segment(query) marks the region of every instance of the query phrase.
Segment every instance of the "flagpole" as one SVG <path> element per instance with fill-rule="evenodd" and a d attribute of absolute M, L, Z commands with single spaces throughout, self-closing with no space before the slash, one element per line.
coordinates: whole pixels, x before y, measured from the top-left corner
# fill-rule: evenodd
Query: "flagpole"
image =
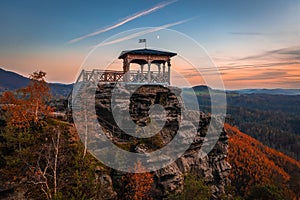
<path fill-rule="evenodd" d="M 139 39 L 139 43 L 145 43 L 145 49 L 147 49 L 147 40 L 145 39 Z"/>

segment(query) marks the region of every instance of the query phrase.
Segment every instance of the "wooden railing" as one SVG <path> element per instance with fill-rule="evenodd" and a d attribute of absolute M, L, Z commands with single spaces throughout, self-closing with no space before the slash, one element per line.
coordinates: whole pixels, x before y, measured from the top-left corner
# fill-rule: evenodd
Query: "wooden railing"
<path fill-rule="evenodd" d="M 97 83 L 102 82 L 122 82 L 143 83 L 168 83 L 169 81 L 168 73 L 163 73 L 160 71 L 155 71 L 145 72 L 141 73 L 140 71 L 136 71 L 130 70 L 132 71 L 128 72 L 127 79 L 125 79 L 125 75 L 123 71 L 103 70 L 93 69 L 95 70 L 90 71 L 82 70 L 76 82 L 86 81 L 91 82 Z"/>
<path fill-rule="evenodd" d="M 82 70 L 76 81 L 76 83 L 82 81 L 95 82 L 93 83 L 104 82 L 116 82 L 121 81 L 123 80 L 124 72 L 122 71 L 104 70 L 101 70 L 95 69 L 91 71 L 83 70 Z"/>
<path fill-rule="evenodd" d="M 167 83 L 168 81 L 168 74 L 163 74 L 162 72 L 156 71 L 150 71 L 150 76 L 148 72 L 144 72 L 142 73 L 138 71 L 130 71 L 130 77 L 129 82 L 134 82 L 141 83 L 145 82 L 150 83 Z"/>

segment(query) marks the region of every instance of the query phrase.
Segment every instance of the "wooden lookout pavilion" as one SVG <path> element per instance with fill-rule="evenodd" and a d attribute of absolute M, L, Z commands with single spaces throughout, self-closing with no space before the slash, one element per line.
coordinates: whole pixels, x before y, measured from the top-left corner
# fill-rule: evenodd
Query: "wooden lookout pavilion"
<path fill-rule="evenodd" d="M 76 82 L 85 81 L 93 82 L 97 84 L 100 83 L 116 82 L 133 83 L 147 83 L 170 84 L 171 68 L 171 58 L 178 54 L 171 52 L 149 49 L 145 49 L 141 49 L 131 50 L 122 51 L 118 58 L 123 60 L 123 70 L 121 71 L 104 70 L 94 69 L 91 71 L 82 70 Z M 134 63 L 140 65 L 140 69 L 136 71 L 131 70 L 130 67 Z"/>

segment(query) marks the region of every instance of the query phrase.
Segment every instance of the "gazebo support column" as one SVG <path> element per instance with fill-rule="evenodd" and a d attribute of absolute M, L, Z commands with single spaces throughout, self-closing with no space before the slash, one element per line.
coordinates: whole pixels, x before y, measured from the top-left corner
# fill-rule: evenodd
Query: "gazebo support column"
<path fill-rule="evenodd" d="M 144 68 L 144 64 L 142 64 L 140 65 L 141 69 L 141 73 L 143 76 Z"/>
<path fill-rule="evenodd" d="M 164 62 L 163 64 L 163 82 L 165 82 L 165 78 L 166 70 L 165 71 L 166 67 Z"/>
<path fill-rule="evenodd" d="M 140 79 L 142 80 L 140 81 L 145 80 L 144 75 L 144 65 L 146 64 L 140 64 L 141 70 L 141 78 Z"/>
<path fill-rule="evenodd" d="M 158 70 L 159 75 L 161 72 L 161 64 L 159 63 L 157 64 Z"/>
<path fill-rule="evenodd" d="M 161 63 L 157 63 L 158 71 L 158 75 L 157 76 L 158 80 L 156 81 L 161 82 L 162 82 L 163 79 L 161 75 Z"/>
<path fill-rule="evenodd" d="M 151 62 L 148 62 L 148 72 L 147 76 L 148 74 L 147 80 L 148 78 L 148 83 L 152 82 L 151 81 L 151 70 L 150 65 L 151 67 Z"/>
<path fill-rule="evenodd" d="M 123 66 L 124 78 L 124 82 L 129 82 L 130 80 L 130 60 L 128 60 L 127 58 L 123 60 Z"/>
<path fill-rule="evenodd" d="M 168 61 L 168 83 L 170 84 L 171 70 L 171 64 L 169 59 Z"/>

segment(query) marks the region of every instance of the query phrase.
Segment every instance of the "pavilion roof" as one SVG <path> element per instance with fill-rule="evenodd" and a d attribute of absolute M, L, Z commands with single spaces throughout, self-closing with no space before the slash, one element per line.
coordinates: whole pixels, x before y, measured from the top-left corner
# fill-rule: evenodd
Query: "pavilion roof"
<path fill-rule="evenodd" d="M 176 53 L 164 51 L 162 51 L 151 49 L 145 49 L 147 48 L 143 49 L 129 50 L 122 51 L 119 57 L 117 58 L 122 59 L 126 57 L 126 55 L 130 54 L 141 55 L 151 55 L 168 56 L 172 57 L 178 54 Z"/>

